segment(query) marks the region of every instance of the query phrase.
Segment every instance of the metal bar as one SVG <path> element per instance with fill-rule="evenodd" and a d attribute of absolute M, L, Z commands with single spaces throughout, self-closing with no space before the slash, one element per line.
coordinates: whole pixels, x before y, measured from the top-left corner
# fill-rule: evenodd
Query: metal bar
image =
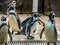
<path fill-rule="evenodd" d="M 32 12 L 38 12 L 38 0 L 33 0 L 33 8 Z"/>
<path fill-rule="evenodd" d="M 47 45 L 47 41 L 43 41 L 37 40 L 27 40 L 25 41 L 16 41 L 8 42 L 10 41 L 6 42 L 9 44 L 7 45 Z M 57 45 L 60 45 L 60 41 L 57 41 Z M 51 45 L 51 44 L 50 43 L 50 45 Z"/>

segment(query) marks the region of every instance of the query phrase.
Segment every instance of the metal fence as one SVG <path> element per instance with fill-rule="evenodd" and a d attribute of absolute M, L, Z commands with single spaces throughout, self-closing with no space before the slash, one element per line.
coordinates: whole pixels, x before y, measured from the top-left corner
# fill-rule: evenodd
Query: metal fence
<path fill-rule="evenodd" d="M 18 41 L 8 42 L 7 41 L 8 45 L 47 45 L 47 41 L 43 41 L 33 40 L 27 40 L 25 41 Z M 58 44 L 56 45 L 60 45 L 60 41 L 55 42 Z M 50 45 L 53 45 L 53 43 L 50 43 Z"/>

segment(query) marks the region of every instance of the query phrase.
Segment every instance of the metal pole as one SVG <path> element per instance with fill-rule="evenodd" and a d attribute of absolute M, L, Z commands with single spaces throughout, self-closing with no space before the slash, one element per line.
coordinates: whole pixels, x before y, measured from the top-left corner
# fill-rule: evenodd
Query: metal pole
<path fill-rule="evenodd" d="M 33 0 L 33 8 L 32 12 L 35 13 L 35 12 L 38 13 L 38 0 Z"/>

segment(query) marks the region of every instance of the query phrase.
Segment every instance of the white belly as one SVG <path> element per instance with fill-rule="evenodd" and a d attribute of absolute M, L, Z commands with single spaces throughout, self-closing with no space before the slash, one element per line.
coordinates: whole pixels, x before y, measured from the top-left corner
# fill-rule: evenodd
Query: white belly
<path fill-rule="evenodd" d="M 50 23 L 45 23 L 45 35 L 48 42 L 56 42 L 56 38 L 54 29 L 54 25 Z"/>
<path fill-rule="evenodd" d="M 7 26 L 3 26 L 0 31 L 0 44 L 2 44 L 6 42 L 7 42 L 7 40 L 8 28 Z"/>
<path fill-rule="evenodd" d="M 11 27 L 12 31 L 19 31 L 19 29 L 16 17 L 13 15 L 9 15 L 8 22 L 9 20 L 10 29 Z"/>

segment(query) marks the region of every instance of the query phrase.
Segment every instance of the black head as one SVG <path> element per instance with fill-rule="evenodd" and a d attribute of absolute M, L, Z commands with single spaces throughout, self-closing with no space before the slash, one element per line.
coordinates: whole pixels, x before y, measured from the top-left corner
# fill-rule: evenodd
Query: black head
<path fill-rule="evenodd" d="M 49 20 L 53 22 L 55 13 L 54 12 L 50 12 L 49 16 Z"/>
<path fill-rule="evenodd" d="M 39 13 L 34 13 L 34 15 L 32 16 L 36 17 L 40 17 Z"/>
<path fill-rule="evenodd" d="M 6 21 L 6 17 L 2 16 L 1 19 L 1 21 Z"/>
<path fill-rule="evenodd" d="M 14 7 L 10 7 L 9 10 L 10 12 L 10 10 L 14 10 Z"/>
<path fill-rule="evenodd" d="M 9 11 L 9 14 L 16 15 L 16 13 L 13 7 L 11 7 Z"/>
<path fill-rule="evenodd" d="M 49 19 L 51 20 L 55 20 L 54 19 L 55 14 L 52 10 L 49 15 Z"/>

